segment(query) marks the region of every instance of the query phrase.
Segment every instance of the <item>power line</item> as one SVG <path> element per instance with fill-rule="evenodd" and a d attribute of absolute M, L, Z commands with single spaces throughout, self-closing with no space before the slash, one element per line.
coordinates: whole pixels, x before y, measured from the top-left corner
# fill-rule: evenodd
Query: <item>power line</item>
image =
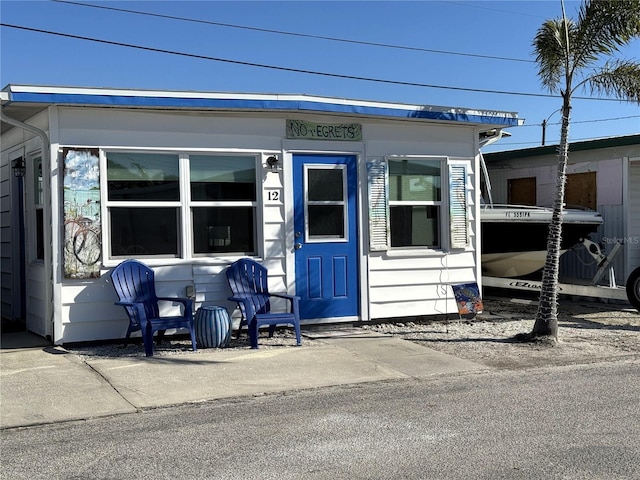
<path fill-rule="evenodd" d="M 261 32 L 274 34 L 333 41 L 337 42 L 404 50 L 431 53 L 498 60 L 528 63 L 535 63 L 534 60 L 466 53 L 406 46 L 401 45 L 381 43 L 333 37 L 292 32 L 233 24 L 162 14 L 141 11 L 100 5 L 95 5 L 65 0 L 52 0 L 53 2 L 86 7 L 133 14 L 188 22 Z"/>
<path fill-rule="evenodd" d="M 541 146 L 541 147 L 557 146 L 560 141 L 559 139 L 553 142 L 547 143 L 547 145 L 541 145 L 541 141 L 517 142 L 501 142 L 497 144 L 492 145 L 492 148 L 495 145 L 499 145 L 500 147 L 505 146 L 531 145 Z M 582 137 L 580 138 L 570 139 L 569 143 L 570 145 L 577 142 L 581 142 L 599 139 L 603 137 Z"/>
<path fill-rule="evenodd" d="M 592 120 L 574 121 L 570 122 L 573 124 L 584 123 L 595 123 L 603 121 L 611 121 L 627 119 L 636 118 L 640 118 L 640 115 L 631 115 L 633 116 L 618 117 L 605 119 L 597 120 Z M 558 125 L 562 123 L 560 122 L 558 122 L 553 124 Z"/>
<path fill-rule="evenodd" d="M 411 82 L 407 82 L 356 76 L 308 70 L 254 63 L 189 53 L 125 43 L 70 34 L 4 23 L 0 23 L 0 26 L 39 33 L 105 44 L 118 46 L 154 52 L 200 59 L 268 69 L 323 76 L 338 78 L 373 82 L 407 86 L 443 89 L 481 93 L 557 98 L 558 97 L 554 95 L 479 89 L 435 85 Z"/>
<path fill-rule="evenodd" d="M 406 86 L 462 91 L 480 93 L 549 98 L 558 98 L 558 95 L 506 91 L 447 86 L 408 82 L 340 74 L 299 69 L 241 61 L 162 49 L 107 40 L 69 34 L 4 23 L 0 23 L 0 26 L 21 30 L 87 41 L 104 44 L 124 47 L 153 52 L 232 64 L 283 71 L 336 78 Z M 609 101 L 620 101 L 615 99 L 595 97 L 572 97 L 575 99 Z"/>
<path fill-rule="evenodd" d="M 632 115 L 630 116 L 618 117 L 601 119 L 585 120 L 578 121 L 574 120 L 570 121 L 572 125 L 586 123 L 596 123 L 608 121 L 613 121 L 629 119 L 636 118 L 640 118 L 640 115 Z M 513 128 L 540 127 L 544 126 L 541 122 L 536 124 L 530 124 L 520 125 L 512 127 Z M 547 126 L 552 125 L 560 125 L 562 122 L 555 122 L 551 123 L 547 123 Z"/>
<path fill-rule="evenodd" d="M 482 4 L 482 2 L 464 3 L 454 2 L 456 1 L 445 0 L 447 1 L 441 2 L 450 5 L 457 5 L 466 8 L 475 8 L 490 11 L 494 11 L 502 13 L 506 13 L 512 15 L 516 15 L 537 18 L 545 19 L 545 17 L 524 13 L 494 8 L 489 8 Z"/>

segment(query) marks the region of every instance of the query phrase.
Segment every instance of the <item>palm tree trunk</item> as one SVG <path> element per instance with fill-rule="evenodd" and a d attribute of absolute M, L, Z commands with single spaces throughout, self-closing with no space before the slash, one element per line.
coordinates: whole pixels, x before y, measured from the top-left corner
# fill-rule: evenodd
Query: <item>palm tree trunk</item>
<path fill-rule="evenodd" d="M 552 337 L 557 339 L 558 329 L 558 304 L 559 262 L 561 251 L 562 229 L 562 223 L 564 212 L 564 203 L 569 141 L 568 140 L 571 106 L 570 93 L 566 92 L 563 95 L 562 122 L 557 175 L 556 192 L 551 223 L 549 227 L 547 241 L 547 255 L 543 270 L 542 283 L 537 313 L 531 337 Z"/>

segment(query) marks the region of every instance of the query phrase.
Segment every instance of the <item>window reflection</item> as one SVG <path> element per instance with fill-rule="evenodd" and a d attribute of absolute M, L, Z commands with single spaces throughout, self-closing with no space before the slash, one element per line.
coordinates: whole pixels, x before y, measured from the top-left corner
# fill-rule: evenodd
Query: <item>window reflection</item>
<path fill-rule="evenodd" d="M 442 165 L 440 160 L 422 159 L 389 159 L 389 204 L 391 247 L 440 247 L 441 172 Z"/>
<path fill-rule="evenodd" d="M 307 203 L 306 207 L 308 226 L 308 239 L 314 240 L 331 239 L 346 239 L 345 227 L 346 221 L 345 172 L 343 167 L 336 168 L 332 166 L 332 168 L 308 167 L 306 171 Z"/>

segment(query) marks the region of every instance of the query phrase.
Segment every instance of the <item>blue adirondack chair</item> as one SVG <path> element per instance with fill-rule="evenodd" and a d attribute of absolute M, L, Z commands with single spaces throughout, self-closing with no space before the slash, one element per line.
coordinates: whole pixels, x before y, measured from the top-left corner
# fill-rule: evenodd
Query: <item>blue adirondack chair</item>
<path fill-rule="evenodd" d="M 172 328 L 185 328 L 189 330 L 192 342 L 193 351 L 196 351 L 196 340 L 193 315 L 193 302 L 190 298 L 168 297 L 158 297 L 155 292 L 154 271 L 140 261 L 130 259 L 122 262 L 111 272 L 111 281 L 120 301 L 114 303 L 124 307 L 130 322 L 127 331 L 124 345 L 126 346 L 132 332 L 141 331 L 146 356 L 153 356 L 153 338 L 154 332 L 158 331 L 158 340 L 162 340 L 165 330 Z M 159 307 L 159 301 L 182 303 L 182 315 L 160 317 Z"/>
<path fill-rule="evenodd" d="M 266 268 L 252 259 L 245 258 L 237 261 L 230 265 L 226 272 L 229 285 L 233 294 L 228 300 L 236 302 L 241 309 L 242 317 L 239 330 L 246 324 L 248 328 L 251 348 L 258 348 L 259 328 L 264 325 L 269 325 L 269 337 L 273 336 L 276 326 L 280 324 L 288 324 L 294 327 L 298 346 L 301 345 L 299 310 L 299 297 L 281 293 L 269 293 L 267 284 L 268 277 Z M 279 297 L 289 301 L 289 311 L 285 313 L 277 313 L 271 312 L 270 297 Z"/>

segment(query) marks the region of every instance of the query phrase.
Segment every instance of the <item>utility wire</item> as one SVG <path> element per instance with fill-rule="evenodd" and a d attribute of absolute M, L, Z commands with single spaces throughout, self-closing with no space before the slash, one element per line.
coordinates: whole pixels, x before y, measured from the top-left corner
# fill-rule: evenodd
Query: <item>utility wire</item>
<path fill-rule="evenodd" d="M 135 10 L 99 5 L 95 5 L 65 0 L 52 0 L 53 2 L 120 12 L 167 19 L 218 26 L 291 36 L 324 40 L 353 44 L 421 52 L 451 55 L 498 60 L 528 63 L 535 63 L 534 60 L 476 54 L 430 49 L 383 43 L 371 42 L 342 38 L 308 34 L 255 27 L 211 21 L 170 15 L 146 12 Z"/>
<path fill-rule="evenodd" d="M 507 146 L 513 146 L 524 145 L 522 146 L 530 145 L 534 145 L 542 147 L 547 147 L 556 146 L 560 143 L 560 139 L 549 142 L 548 140 L 546 145 L 541 145 L 541 141 L 519 142 L 505 142 L 501 141 L 499 144 L 500 147 Z M 601 139 L 598 137 L 583 137 L 572 139 L 569 143 L 570 145 L 577 142 L 582 142 Z M 493 153 L 498 153 L 503 151 L 497 151 L 493 152 L 487 152 L 484 154 Z"/>
<path fill-rule="evenodd" d="M 373 78 L 307 70 L 247 62 L 222 58 L 175 51 L 119 42 L 39 29 L 1 22 L 0 26 L 21 30 L 81 40 L 104 44 L 124 47 L 159 53 L 233 64 L 261 68 L 298 73 L 345 79 L 397 85 L 450 90 L 480 93 L 549 98 L 558 98 L 558 95 L 520 92 L 480 89 L 447 86 Z M 576 99 L 610 101 L 621 101 L 616 99 L 595 97 L 572 97 Z"/>
<path fill-rule="evenodd" d="M 571 123 L 572 125 L 576 124 L 587 123 L 597 123 L 607 121 L 613 121 L 629 119 L 636 118 L 640 118 L 640 115 L 633 115 L 629 116 L 610 118 L 603 119 L 585 120 L 580 121 L 572 120 Z M 541 122 L 536 124 L 531 124 L 519 125 L 512 127 L 514 128 L 537 127 L 542 127 L 543 125 Z M 561 122 L 546 123 L 547 126 L 554 125 L 560 125 Z"/>
<path fill-rule="evenodd" d="M 440 2 L 449 5 L 455 5 L 466 8 L 475 8 L 490 11 L 494 11 L 502 13 L 506 13 L 512 15 L 516 15 L 529 17 L 536 18 L 545 19 L 545 17 L 524 13 L 517 12 L 506 10 L 486 7 L 486 5 L 483 5 L 483 2 L 461 3 L 453 1 L 448 0 Z"/>

